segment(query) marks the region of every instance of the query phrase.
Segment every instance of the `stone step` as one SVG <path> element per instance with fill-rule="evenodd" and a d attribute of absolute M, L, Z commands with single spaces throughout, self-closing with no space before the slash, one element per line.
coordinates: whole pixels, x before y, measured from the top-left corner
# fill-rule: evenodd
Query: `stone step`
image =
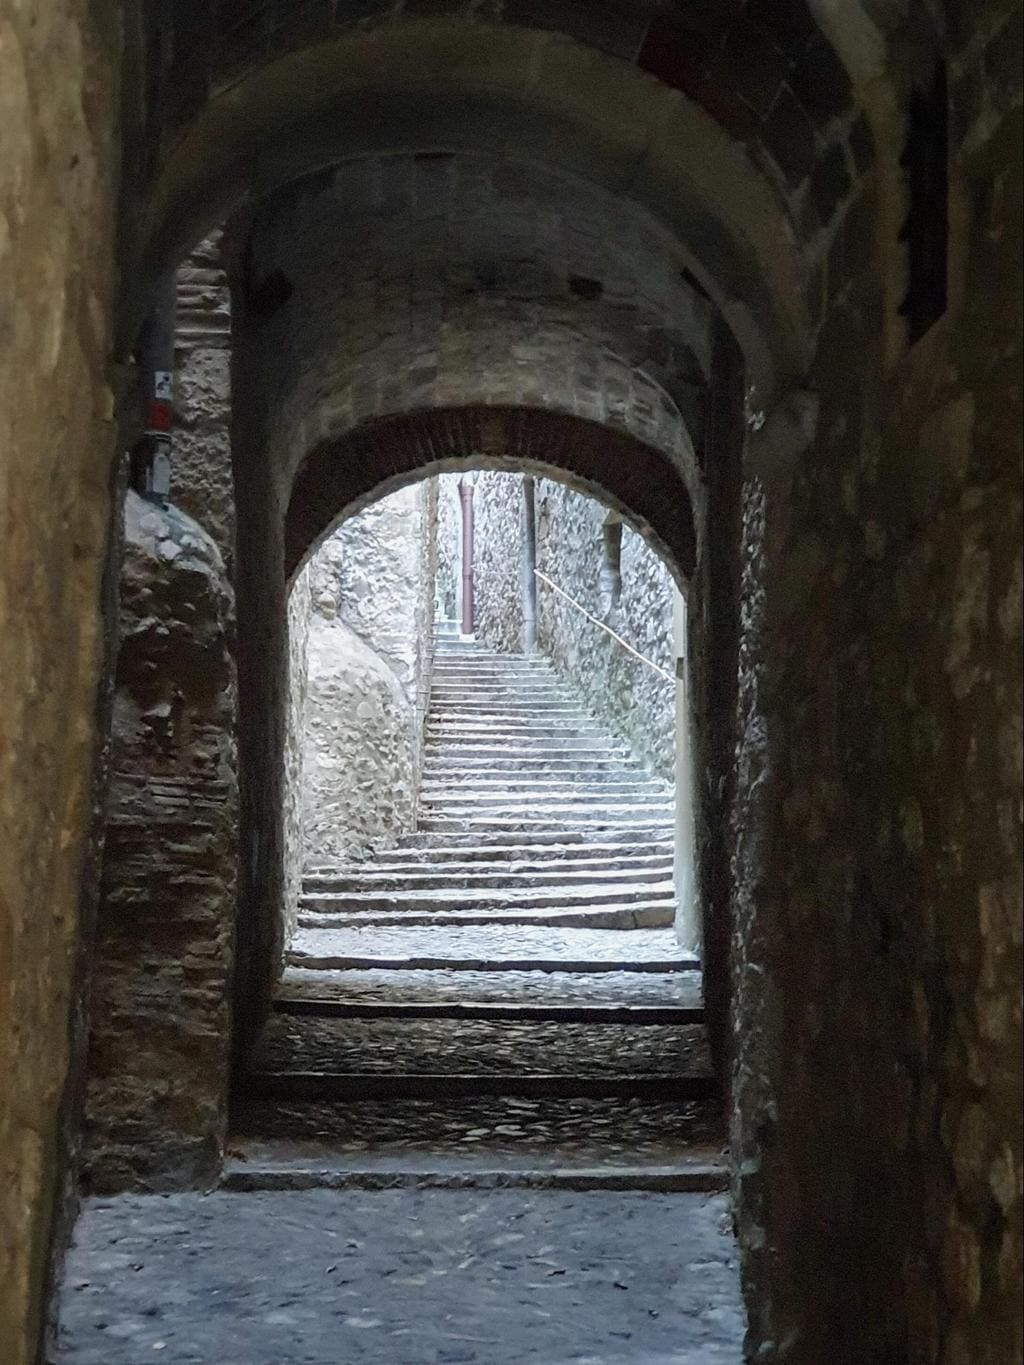
<path fill-rule="evenodd" d="M 322 969 L 467 970 L 477 971 L 644 972 L 696 971 L 698 960 L 683 951 L 670 929 L 615 930 L 516 926 L 435 928 L 413 926 L 390 928 L 298 929 L 285 959 L 290 966 Z"/>
<path fill-rule="evenodd" d="M 434 681 L 430 690 L 431 706 L 435 703 L 465 702 L 469 700 L 485 702 L 489 704 L 506 702 L 528 702 L 535 699 L 554 700 L 564 702 L 568 700 L 565 689 L 555 681 L 532 675 L 521 681 L 509 679 L 468 684 L 463 681 Z"/>
<path fill-rule="evenodd" d="M 454 1073 L 446 1072 L 403 1074 L 327 1071 L 298 1071 L 266 1072 L 254 1070 L 247 1075 L 245 1085 L 254 1098 L 282 1101 L 394 1099 L 430 1099 L 446 1102 L 466 1098 L 501 1096 L 532 1098 L 584 1098 L 621 1097 L 644 1101 L 666 1102 L 710 1098 L 718 1092 L 713 1077 L 654 1073 L 628 1075 L 573 1073 Z"/>
<path fill-rule="evenodd" d="M 299 925 L 306 928 L 379 926 L 383 927 L 432 926 L 443 928 L 454 926 L 543 926 L 624 931 L 669 928 L 675 923 L 675 902 L 666 900 L 656 900 L 581 907 L 480 907 L 473 909 L 452 908 L 433 910 L 397 909 L 393 911 L 363 911 L 353 904 L 344 910 L 319 910 L 315 907 L 301 907 L 298 916 Z"/>
<path fill-rule="evenodd" d="M 524 740 L 589 740 L 594 747 L 608 748 L 608 738 L 595 724 L 574 721 L 562 724 L 557 721 L 536 720 L 514 723 L 502 718 L 500 722 L 483 720 L 465 721 L 429 721 L 423 734 L 426 740 L 447 745 L 454 741 L 485 742 L 491 744 L 517 745 Z"/>
<path fill-rule="evenodd" d="M 696 1023 L 702 1015 L 702 986 L 700 972 L 636 972 L 496 971 L 399 969 L 337 970 L 287 966 L 278 989 L 290 998 L 325 1000 L 367 1007 L 391 1006 L 445 1011 L 448 1017 L 457 1017 L 456 1010 L 476 1009 L 557 1010 L 582 1007 L 621 1010 L 637 1007 L 681 1007 L 692 1013 Z"/>
<path fill-rule="evenodd" d="M 423 772 L 429 771 L 434 777 L 489 776 L 498 781 L 521 775 L 535 774 L 539 776 L 566 777 L 576 775 L 605 774 L 638 780 L 650 778 L 650 774 L 639 765 L 618 757 L 604 758 L 587 754 L 568 758 L 560 750 L 553 756 L 545 757 L 535 751 L 532 756 L 524 755 L 521 749 L 515 749 L 501 758 L 480 756 L 475 757 L 453 756 L 443 750 L 424 757 Z"/>
<path fill-rule="evenodd" d="M 448 861 L 437 867 L 418 864 L 392 864 L 382 867 L 376 863 L 310 871 L 303 879 L 303 892 L 362 893 L 377 890 L 401 891 L 451 887 L 470 889 L 482 887 L 522 887 L 608 885 L 626 882 L 649 883 L 671 879 L 672 858 L 664 854 L 614 861 L 593 859 L 565 864 L 551 860 L 535 862 L 479 863 L 468 861 Z"/>
<path fill-rule="evenodd" d="M 615 774 L 582 776 L 557 775 L 553 776 L 497 777 L 474 774 L 459 779 L 449 778 L 442 780 L 432 775 L 429 782 L 424 778 L 420 791 L 421 801 L 445 801 L 462 797 L 500 798 L 504 795 L 546 798 L 551 795 L 577 795 L 614 797 L 652 794 L 665 801 L 672 798 L 666 785 L 653 779 L 628 779 Z"/>
<path fill-rule="evenodd" d="M 403 856 L 419 849 L 427 859 L 436 852 L 474 848 L 491 855 L 494 848 L 529 850 L 533 855 L 544 849 L 551 856 L 561 856 L 563 850 L 583 845 L 589 848 L 621 847 L 636 852 L 639 848 L 648 853 L 658 847 L 673 847 L 674 826 L 668 823 L 648 821 L 628 828 L 578 827 L 551 828 L 541 823 L 534 829 L 518 830 L 510 832 L 460 829 L 435 831 L 421 830 L 401 836 L 395 849 L 377 854 L 382 861 L 393 855 Z M 464 852 L 459 856 L 471 856 Z"/>
<path fill-rule="evenodd" d="M 675 886 L 670 878 L 652 883 L 635 882 L 625 876 L 612 881 L 540 886 L 518 884 L 471 888 L 452 883 L 429 889 L 391 891 L 384 889 L 365 890 L 356 894 L 328 889 L 303 891 L 299 905 L 308 910 L 368 911 L 476 909 L 483 908 L 519 909 L 555 906 L 563 908 L 585 908 L 605 904 L 625 904 L 641 900 L 672 899 Z"/>
<path fill-rule="evenodd" d="M 549 697 L 540 697 L 532 690 L 519 697 L 498 696 L 488 699 L 476 691 L 446 698 L 432 696 L 429 711 L 431 717 L 475 716 L 479 715 L 491 717 L 495 716 L 544 715 L 554 712 L 585 716 L 589 715 L 579 705 L 554 692 Z"/>
<path fill-rule="evenodd" d="M 566 736 L 554 741 L 527 741 L 520 739 L 512 743 L 477 739 L 442 742 L 438 740 L 425 740 L 423 755 L 424 764 L 432 764 L 439 761 L 449 765 L 485 763 L 501 767 L 508 762 L 545 763 L 552 761 L 565 763 L 579 761 L 613 764 L 632 764 L 625 750 L 612 743 Z"/>
<path fill-rule="evenodd" d="M 614 868 L 619 861 L 625 866 L 656 864 L 672 858 L 672 847 L 667 837 L 651 845 L 630 841 L 621 843 L 607 842 L 554 844 L 550 843 L 499 844 L 483 843 L 479 847 L 458 842 L 418 847 L 403 846 L 377 852 L 371 861 L 349 864 L 312 866 L 306 871 L 310 877 L 331 876 L 350 869 L 355 873 L 365 869 L 377 871 L 384 877 L 403 870 L 445 876 L 445 869 L 455 863 L 455 869 L 479 867 L 482 872 L 506 874 L 517 866 L 558 867 L 559 863 L 569 870 L 583 870 L 589 866 Z M 403 840 L 420 839 L 421 835 L 408 835 Z"/>
<path fill-rule="evenodd" d="M 419 831 L 426 833 L 522 833 L 548 830 L 566 832 L 573 828 L 601 828 L 623 832 L 648 828 L 653 814 L 664 815 L 663 832 L 671 831 L 671 810 L 653 806 L 637 806 L 630 811 L 622 807 L 589 811 L 582 807 L 557 813 L 549 810 L 517 815 L 484 814 L 473 815 L 453 810 L 444 815 L 425 812 L 418 821 Z"/>
<path fill-rule="evenodd" d="M 539 801 L 598 801 L 615 804 L 619 801 L 657 801 L 665 805 L 672 803 L 672 793 L 663 782 L 648 781 L 632 782 L 610 781 L 602 778 L 570 782 L 563 778 L 553 778 L 542 782 L 521 781 L 503 785 L 501 781 L 432 782 L 421 790 L 421 804 L 431 805 L 453 801 L 458 804 L 479 803 L 491 805 L 504 799 L 513 810 Z"/>
<path fill-rule="evenodd" d="M 678 1004 L 644 1005 L 613 1003 L 569 1004 L 562 1002 L 544 1004 L 525 1003 L 520 999 L 505 1002 L 428 1000 L 411 1002 L 404 999 L 370 1000 L 325 994 L 318 996 L 283 984 L 272 1003 L 277 1013 L 302 1016 L 384 1020 L 415 1020 L 434 1019 L 494 1022 L 498 1021 L 588 1024 L 627 1024 L 631 1026 L 696 1024 L 705 1022 L 701 1003 L 689 1006 Z M 335 973 L 335 977 L 352 974 Z"/>
<path fill-rule="evenodd" d="M 269 1017 L 252 1059 L 253 1072 L 315 1074 L 408 1079 L 419 1076 L 529 1079 L 533 1077 L 558 1077 L 571 1082 L 582 1067 L 588 1077 L 698 1079 L 711 1082 L 712 1068 L 706 1033 L 701 1024 L 637 1026 L 633 1024 L 494 1019 L 397 1019 L 378 1016 L 370 1019 L 276 1012 Z"/>
<path fill-rule="evenodd" d="M 283 1180 L 289 1172 L 329 1184 L 332 1172 L 372 1172 L 383 1177 L 416 1174 L 441 1181 L 453 1172 L 472 1176 L 500 1170 L 505 1177 L 498 1184 L 572 1171 L 581 1173 L 581 1188 L 590 1188 L 589 1172 L 608 1172 L 610 1179 L 643 1171 L 667 1180 L 671 1171 L 680 1179 L 705 1167 L 720 1171 L 724 1165 L 724 1136 L 714 1100 L 638 1105 L 629 1099 L 520 1099 L 505 1097 L 466 1098 L 438 1105 L 427 1100 L 292 1103 L 280 1105 L 245 1097 L 233 1105 L 228 1149 L 237 1155 L 227 1169 L 240 1179 L 248 1172 L 265 1172 Z"/>
<path fill-rule="evenodd" d="M 447 646 L 434 652 L 434 677 L 497 677 L 528 673 L 542 673 L 549 677 L 558 677 L 551 662 L 537 654 L 485 654 L 481 651 L 462 648 L 454 650 Z"/>
<path fill-rule="evenodd" d="M 468 1162 L 449 1151 L 433 1164 L 403 1156 L 386 1159 L 371 1153 L 347 1160 L 328 1145 L 299 1157 L 248 1154 L 251 1145 L 233 1139 L 229 1150 L 242 1152 L 242 1159 L 225 1161 L 219 1188 L 233 1192 L 328 1190 L 336 1191 L 433 1190 L 559 1190 L 578 1192 L 641 1192 L 665 1194 L 726 1193 L 730 1187 L 729 1170 L 724 1158 L 694 1156 L 661 1165 L 623 1162 L 581 1167 L 575 1160 L 563 1167 L 498 1164 L 487 1166 L 476 1151 Z M 280 1144 L 284 1151 L 291 1151 L 291 1143 Z"/>

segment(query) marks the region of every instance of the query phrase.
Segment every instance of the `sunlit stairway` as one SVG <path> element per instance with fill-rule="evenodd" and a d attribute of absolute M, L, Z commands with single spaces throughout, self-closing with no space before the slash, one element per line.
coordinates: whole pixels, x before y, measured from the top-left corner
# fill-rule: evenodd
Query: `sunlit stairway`
<path fill-rule="evenodd" d="M 673 932 L 672 793 L 585 713 L 541 656 L 507 656 L 443 633 L 437 639 L 417 830 L 365 862 L 309 869 L 304 884 L 299 924 L 273 1014 L 234 1112 L 229 1184 L 238 1188 L 402 1184 L 568 1184 L 574 1187 L 712 1189 L 723 1183 L 717 1100 L 706 1048 L 697 961 L 682 951 Z"/>

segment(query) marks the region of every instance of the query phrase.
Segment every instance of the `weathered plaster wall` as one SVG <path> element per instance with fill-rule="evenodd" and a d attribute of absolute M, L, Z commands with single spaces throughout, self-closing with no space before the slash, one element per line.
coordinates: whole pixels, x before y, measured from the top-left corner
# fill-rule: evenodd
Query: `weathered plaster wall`
<path fill-rule="evenodd" d="M 321 545 L 299 578 L 290 607 L 293 642 L 303 628 L 306 633 L 304 697 L 298 714 L 294 704 L 289 727 L 301 744 L 301 767 L 286 774 L 291 787 L 300 781 L 303 861 L 313 865 L 363 855 L 414 827 L 423 724 L 429 691 L 436 556 L 437 489 L 430 479 L 385 498 L 345 523 Z M 306 585 L 305 607 L 293 605 L 302 583 Z"/>
<path fill-rule="evenodd" d="M 617 606 L 610 611 L 603 593 L 604 544 L 602 531 L 608 508 L 549 480 L 538 480 L 536 488 L 537 566 L 593 616 L 604 622 L 643 656 L 674 676 L 672 621 L 674 583 L 665 565 L 627 525 L 621 529 L 621 592 Z M 538 643 L 595 716 L 599 716 L 659 777 L 674 781 L 675 731 L 675 684 L 644 665 L 541 581 L 538 588 Z"/>
<path fill-rule="evenodd" d="M 822 399 L 817 441 L 797 467 L 748 481 L 743 500 L 745 542 L 734 949 L 739 1030 L 734 1141 L 739 1173 L 739 1219 L 753 1338 L 767 1361 L 909 1361 L 996 1365 L 1024 1356 L 1021 1322 L 1021 261 L 1020 8 L 1003 24 L 996 6 L 959 30 L 950 14 L 952 119 L 949 310 L 884 379 L 878 282 L 891 287 L 873 259 L 854 265 L 840 244 L 830 285 L 833 302 L 813 377 Z"/>
<path fill-rule="evenodd" d="M 209 1184 L 219 1170 L 226 1118 L 231 966 L 235 911 L 236 764 L 232 594 L 218 549 L 195 522 L 174 508 L 160 509 L 129 492 L 125 512 L 125 555 L 121 581 L 121 643 L 117 666 L 105 843 L 95 949 L 86 1107 L 85 1183 L 94 1190 L 179 1188 Z"/>
<path fill-rule="evenodd" d="M 100 581 L 108 534 L 110 469 L 114 446 L 114 401 L 109 370 L 119 135 L 120 6 L 100 0 L 57 0 L 43 7 L 0 2 L 0 702 L 0 1077 L 0 1351 L 11 1365 L 33 1360 L 42 1320 L 42 1289 L 58 1182 L 58 1111 L 66 1080 L 71 989 L 94 742 L 92 726 L 101 646 Z"/>

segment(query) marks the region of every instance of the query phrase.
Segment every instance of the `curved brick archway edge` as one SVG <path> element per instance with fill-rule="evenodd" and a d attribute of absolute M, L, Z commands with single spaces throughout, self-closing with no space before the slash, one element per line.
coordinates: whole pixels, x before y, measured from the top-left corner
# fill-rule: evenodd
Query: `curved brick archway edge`
<path fill-rule="evenodd" d="M 621 511 L 661 556 L 678 580 L 688 580 L 695 566 L 697 545 L 692 505 L 680 475 L 663 454 L 626 431 L 572 414 L 533 408 L 479 405 L 421 411 L 378 418 L 312 450 L 297 473 L 285 519 L 285 572 L 290 580 L 316 545 L 339 520 L 402 485 L 437 472 L 464 466 L 528 467 L 574 485 Z"/>

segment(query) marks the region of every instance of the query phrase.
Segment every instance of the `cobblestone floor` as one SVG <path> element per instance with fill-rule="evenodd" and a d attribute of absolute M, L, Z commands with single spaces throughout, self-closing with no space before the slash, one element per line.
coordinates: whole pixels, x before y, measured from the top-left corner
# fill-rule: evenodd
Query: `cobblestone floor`
<path fill-rule="evenodd" d="M 399 1002 L 590 1005 L 677 1005 L 695 1007 L 701 1005 L 701 980 L 698 972 L 674 973 L 603 972 L 599 973 L 538 972 L 408 971 L 385 969 L 322 971 L 289 966 L 286 970 L 279 990 L 282 995 L 363 1001 Z"/>
<path fill-rule="evenodd" d="M 567 1075 L 659 1073 L 710 1075 L 711 1065 L 704 1026 L 589 1024 L 464 1020 L 398 1021 L 292 1017 L 277 1015 L 269 1021 L 253 1065 L 255 1070 L 430 1074 L 498 1074 L 536 1072 Z"/>
<path fill-rule="evenodd" d="M 535 1166 L 588 1165 L 598 1161 L 663 1163 L 678 1160 L 683 1145 L 711 1153 L 722 1149 L 721 1122 L 716 1101 L 642 1102 L 632 1099 L 523 1099 L 516 1097 L 482 1097 L 455 1103 L 423 1100 L 294 1103 L 279 1101 L 237 1101 L 233 1115 L 233 1145 L 240 1144 L 249 1155 L 258 1155 L 262 1139 L 292 1141 L 295 1155 L 301 1154 L 303 1143 L 327 1143 L 338 1158 L 368 1153 L 384 1159 L 423 1157 L 460 1164 L 472 1159 Z"/>
<path fill-rule="evenodd" d="M 391 1191 L 372 1194 L 320 1190 L 297 1193 L 132 1196 L 88 1201 L 77 1226 L 62 1293 L 59 1343 L 50 1365 L 411 1365 L 739 1365 L 744 1324 L 726 1202 L 721 1196 L 540 1192 Z"/>

